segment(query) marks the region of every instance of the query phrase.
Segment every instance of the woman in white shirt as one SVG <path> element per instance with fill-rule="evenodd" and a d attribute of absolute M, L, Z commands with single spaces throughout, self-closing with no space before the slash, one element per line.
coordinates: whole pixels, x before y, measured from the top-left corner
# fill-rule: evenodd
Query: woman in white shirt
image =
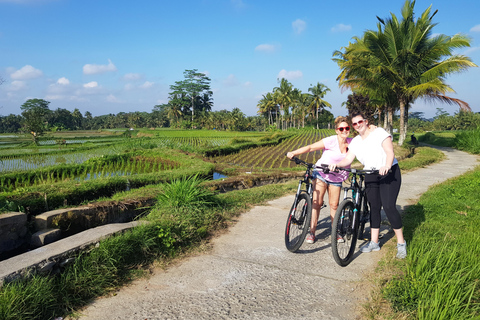
<path fill-rule="evenodd" d="M 402 259 L 406 257 L 406 243 L 404 239 L 402 227 L 403 227 L 400 214 L 396 208 L 396 202 L 401 184 L 401 175 L 397 160 L 394 154 L 392 139 L 391 135 L 381 128 L 369 128 L 368 121 L 362 113 L 352 113 L 352 126 L 360 134 L 353 139 L 349 146 L 349 150 L 345 158 L 337 164 L 333 164 L 329 166 L 330 170 L 335 170 L 336 167 L 344 167 L 350 165 L 353 161 L 355 157 L 364 165 L 364 170 L 378 170 L 379 174 L 372 174 L 366 175 L 365 181 L 367 196 L 371 211 L 371 241 L 360 249 L 363 252 L 380 251 L 379 240 L 379 234 L 381 218 L 381 208 L 383 207 L 397 238 L 397 257 Z"/>

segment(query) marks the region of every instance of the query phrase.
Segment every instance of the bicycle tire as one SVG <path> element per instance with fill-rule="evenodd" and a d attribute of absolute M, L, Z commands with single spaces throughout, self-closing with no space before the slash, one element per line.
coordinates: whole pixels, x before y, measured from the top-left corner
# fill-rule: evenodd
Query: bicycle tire
<path fill-rule="evenodd" d="M 309 229 L 311 219 L 312 211 L 312 200 L 310 196 L 305 193 L 301 193 L 298 197 L 295 203 L 293 204 L 288 216 L 285 231 L 285 244 L 287 249 L 292 252 L 296 252 L 300 248 L 304 241 L 306 236 Z"/>
<path fill-rule="evenodd" d="M 358 231 L 358 215 L 354 215 L 354 203 L 350 200 L 347 199 L 342 201 L 338 208 L 337 208 L 333 222 L 331 244 L 333 257 L 337 264 L 343 267 L 348 265 L 350 263 L 354 253 L 357 240 Z M 338 242 L 337 238 L 340 234 L 344 242 Z M 353 219 L 357 219 L 356 223 L 354 225 L 356 230 L 353 229 Z"/>
<path fill-rule="evenodd" d="M 357 239 L 359 240 L 363 240 L 365 239 L 364 236 L 365 225 L 368 220 L 369 222 L 370 215 L 370 211 L 369 204 L 367 203 L 363 205 L 363 210 L 360 215 L 359 223 L 359 227 L 357 235 Z M 365 201 L 365 199 L 362 200 Z"/>

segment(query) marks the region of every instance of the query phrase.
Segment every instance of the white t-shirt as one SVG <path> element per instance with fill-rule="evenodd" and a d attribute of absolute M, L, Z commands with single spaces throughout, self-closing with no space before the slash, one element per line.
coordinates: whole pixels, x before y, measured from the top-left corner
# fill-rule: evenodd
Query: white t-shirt
<path fill-rule="evenodd" d="M 355 137 L 349 145 L 349 149 L 364 166 L 364 170 L 378 170 L 382 167 L 386 165 L 386 153 L 382 146 L 383 141 L 387 138 L 391 139 L 391 135 L 382 128 L 377 128 L 373 131 L 364 139 L 359 135 Z M 395 157 L 392 166 L 398 163 L 397 159 Z"/>

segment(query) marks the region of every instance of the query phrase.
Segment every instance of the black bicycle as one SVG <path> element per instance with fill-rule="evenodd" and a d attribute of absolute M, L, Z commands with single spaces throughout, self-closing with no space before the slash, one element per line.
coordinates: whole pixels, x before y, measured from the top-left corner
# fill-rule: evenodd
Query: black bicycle
<path fill-rule="evenodd" d="M 337 208 L 333 222 L 332 234 L 331 239 L 333 257 L 339 266 L 346 266 L 351 262 L 355 249 L 357 239 L 363 239 L 363 235 L 366 222 L 369 222 L 370 216 L 370 210 L 364 184 L 366 174 L 378 173 L 378 170 L 361 170 L 346 168 L 336 168 L 347 171 L 351 173 L 351 185 L 343 188 L 344 192 L 344 198 Z M 344 241 L 338 241 L 336 237 L 341 237 Z"/>
<path fill-rule="evenodd" d="M 311 163 L 308 163 L 296 157 L 292 159 L 297 164 L 307 167 L 305 173 L 299 183 L 295 197 L 295 199 L 288 216 L 285 231 L 285 244 L 287 249 L 292 252 L 296 252 L 302 245 L 309 230 L 312 212 L 312 200 L 313 188 L 312 184 L 313 176 L 313 169 L 315 168 L 323 170 L 328 170 L 328 168 L 318 167 Z"/>

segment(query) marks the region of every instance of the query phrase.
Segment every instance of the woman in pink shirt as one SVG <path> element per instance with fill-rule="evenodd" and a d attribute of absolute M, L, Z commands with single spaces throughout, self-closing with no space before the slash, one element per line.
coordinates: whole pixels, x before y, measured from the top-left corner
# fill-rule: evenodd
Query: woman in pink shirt
<path fill-rule="evenodd" d="M 310 227 L 310 231 L 306 239 L 307 243 L 315 243 L 315 233 L 318 221 L 319 213 L 322 206 L 325 193 L 327 192 L 329 200 L 331 222 L 332 222 L 339 203 L 339 199 L 341 190 L 342 182 L 348 178 L 348 173 L 344 171 L 324 173 L 315 170 L 314 173 L 313 188 L 314 186 L 313 198 L 312 217 Z M 291 159 L 295 156 L 306 153 L 319 150 L 324 150 L 321 157 L 315 165 L 319 166 L 322 164 L 336 164 L 345 158 L 348 150 L 348 145 L 353 138 L 348 138 L 350 131 L 350 126 L 347 118 L 340 116 L 335 119 L 335 127 L 336 135 L 325 138 L 317 142 L 312 144 L 287 153 L 287 157 Z M 340 236 L 337 241 L 344 241 Z"/>

